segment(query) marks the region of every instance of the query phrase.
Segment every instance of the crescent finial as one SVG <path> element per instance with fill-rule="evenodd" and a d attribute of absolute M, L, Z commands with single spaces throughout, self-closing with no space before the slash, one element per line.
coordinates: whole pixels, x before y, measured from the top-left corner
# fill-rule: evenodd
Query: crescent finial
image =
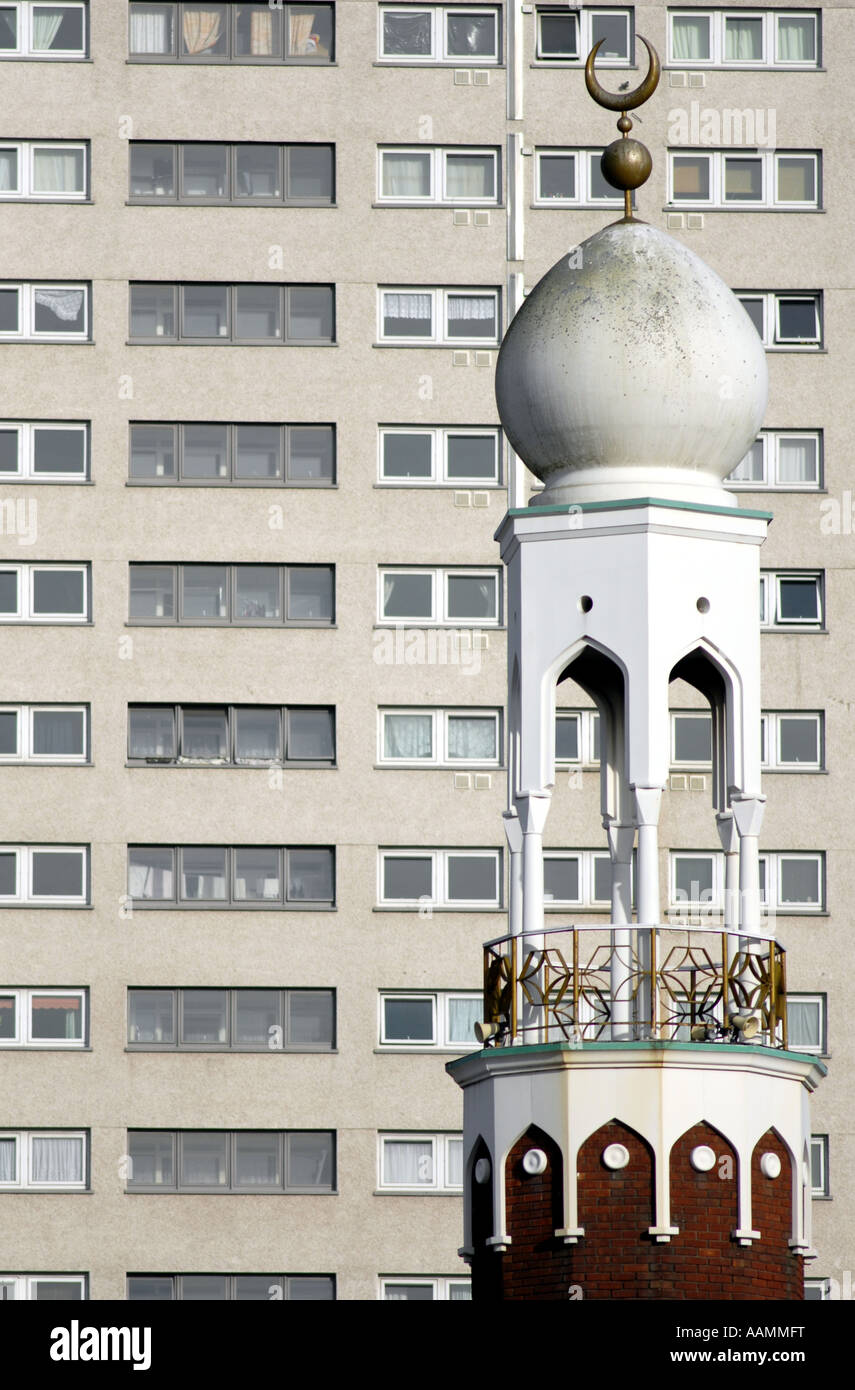
<path fill-rule="evenodd" d="M 588 56 L 585 67 L 585 77 L 587 89 L 591 97 L 600 105 L 606 109 L 624 112 L 638 107 L 648 100 L 653 94 L 659 84 L 661 68 L 658 54 L 651 44 L 641 35 L 637 35 L 647 50 L 649 58 L 648 72 L 644 80 L 635 90 L 625 93 L 610 93 L 602 87 L 595 74 L 595 61 L 597 53 L 605 39 L 599 40 Z"/>

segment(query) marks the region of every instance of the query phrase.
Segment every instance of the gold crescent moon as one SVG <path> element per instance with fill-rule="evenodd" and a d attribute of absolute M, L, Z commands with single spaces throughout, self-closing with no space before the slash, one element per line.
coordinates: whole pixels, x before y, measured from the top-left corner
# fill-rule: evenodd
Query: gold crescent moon
<path fill-rule="evenodd" d="M 643 82 L 633 91 L 625 93 L 610 93 L 602 87 L 595 74 L 595 59 L 598 51 L 605 39 L 601 39 L 590 52 L 585 65 L 585 77 L 587 89 L 590 95 L 598 104 L 607 109 L 617 111 L 625 111 L 636 108 L 648 100 L 656 90 L 660 77 L 660 61 L 656 50 L 641 35 L 637 35 L 647 50 L 649 57 L 649 65 L 648 72 Z"/>

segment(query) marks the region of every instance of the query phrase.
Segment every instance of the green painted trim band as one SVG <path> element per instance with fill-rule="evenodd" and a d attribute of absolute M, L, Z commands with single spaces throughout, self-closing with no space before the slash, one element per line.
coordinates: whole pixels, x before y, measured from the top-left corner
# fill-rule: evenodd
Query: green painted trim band
<path fill-rule="evenodd" d="M 629 1041 L 599 1041 L 583 1042 L 581 1046 L 565 1042 L 529 1044 L 497 1048 L 487 1048 L 447 1063 L 447 1070 L 451 1070 L 463 1064 L 472 1056 L 515 1056 L 536 1053 L 593 1052 L 675 1051 L 699 1053 L 702 1048 L 706 1054 L 721 1052 L 792 1058 L 820 1066 L 823 1075 L 827 1075 L 827 1067 L 817 1056 L 778 1048 L 752 1047 L 743 1044 L 721 1043 L 696 1043 L 665 1039 Z"/>
<path fill-rule="evenodd" d="M 728 516 L 741 516 L 752 519 L 773 520 L 773 514 L 769 512 L 738 507 L 727 507 L 650 497 L 608 501 L 599 501 L 509 509 L 505 516 L 515 517 L 546 515 L 576 514 L 582 512 L 637 509 L 650 506 Z"/>

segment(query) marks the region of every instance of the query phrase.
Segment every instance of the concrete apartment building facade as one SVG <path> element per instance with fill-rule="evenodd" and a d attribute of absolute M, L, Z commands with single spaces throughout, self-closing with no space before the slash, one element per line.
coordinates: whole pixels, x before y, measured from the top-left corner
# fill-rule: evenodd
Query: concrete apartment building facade
<path fill-rule="evenodd" d="M 792 1032 L 831 1068 L 814 1102 L 812 1297 L 845 1289 L 855 1223 L 851 1058 L 855 1014 L 844 903 L 855 866 L 845 827 L 854 750 L 847 627 L 855 612 L 847 443 L 849 170 L 838 127 L 855 35 L 849 8 L 459 4 L 37 4 L 0 4 L 0 199 L 3 203 L 0 638 L 1 1197 L 9 1208 L 0 1292 L 8 1297 L 461 1298 L 460 1096 L 443 1069 L 479 1016 L 479 945 L 505 933 L 504 587 L 493 533 L 508 506 L 527 502 L 532 481 L 500 439 L 492 382 L 500 337 L 527 287 L 619 211 L 592 158 L 615 132 L 586 96 L 581 68 L 592 42 L 604 35 L 603 84 L 636 83 L 634 33 L 656 45 L 665 71 L 640 133 L 655 157 L 638 215 L 684 240 L 741 295 L 768 347 L 771 393 L 764 433 L 734 487 L 776 518 L 762 553 L 766 901 L 787 951 Z M 606 920 L 600 870 L 607 843 L 580 838 L 599 806 L 595 711 L 576 689 L 558 713 L 556 792 L 547 831 L 548 921 Z M 721 851 L 710 806 L 708 728 L 696 694 L 673 687 L 674 765 L 661 819 L 663 901 L 695 916 L 720 907 Z"/>

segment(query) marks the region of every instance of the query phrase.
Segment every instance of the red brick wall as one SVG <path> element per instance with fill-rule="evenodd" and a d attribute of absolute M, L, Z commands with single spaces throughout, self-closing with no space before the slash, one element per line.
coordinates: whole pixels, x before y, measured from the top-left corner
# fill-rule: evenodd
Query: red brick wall
<path fill-rule="evenodd" d="M 612 1121 L 588 1138 L 578 1155 L 579 1223 L 586 1231 L 576 1246 L 566 1246 L 552 1232 L 563 1226 L 562 1157 L 555 1143 L 533 1126 L 510 1152 L 506 1174 L 507 1230 L 512 1242 L 504 1256 L 484 1249 L 482 1218 L 478 1221 L 473 1264 L 473 1298 L 477 1300 L 566 1300 L 573 1296 L 589 1300 L 656 1300 L 671 1301 L 800 1300 L 803 1296 L 803 1263 L 789 1251 L 791 1220 L 789 1158 L 781 1141 L 770 1131 L 757 1145 L 752 1163 L 753 1225 L 762 1239 L 744 1248 L 731 1239 L 738 1222 L 738 1167 L 733 1147 L 708 1124 L 697 1124 L 677 1141 L 670 1154 L 671 1222 L 680 1233 L 661 1245 L 646 1233 L 654 1223 L 654 1159 L 649 1144 L 627 1127 Z M 625 1169 L 610 1171 L 602 1164 L 602 1150 L 612 1142 L 626 1145 L 631 1160 Z M 528 1176 L 522 1168 L 522 1156 L 532 1146 L 545 1150 L 549 1161 L 544 1175 Z M 710 1173 L 698 1173 L 688 1161 L 692 1148 L 704 1144 L 712 1148 L 718 1159 Z M 758 1170 L 761 1153 L 776 1152 L 783 1163 L 780 1178 L 769 1181 Z"/>

